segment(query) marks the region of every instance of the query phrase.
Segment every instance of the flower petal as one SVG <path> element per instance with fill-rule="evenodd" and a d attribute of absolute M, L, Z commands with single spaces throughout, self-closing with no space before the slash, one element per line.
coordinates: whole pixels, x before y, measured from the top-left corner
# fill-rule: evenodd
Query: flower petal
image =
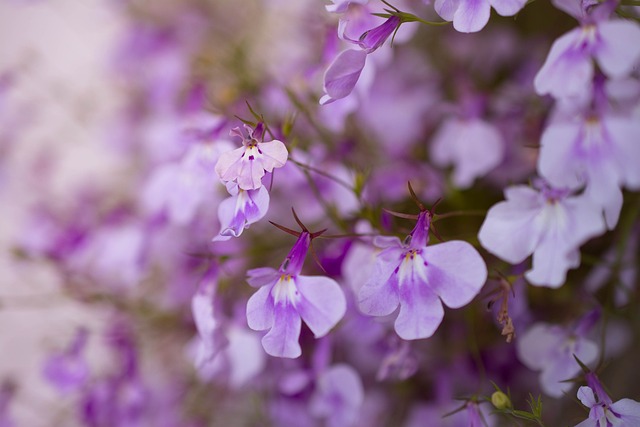
<path fill-rule="evenodd" d="M 539 231 L 533 226 L 533 220 L 541 210 L 539 198 L 539 194 L 534 190 L 525 186 L 509 187 L 505 192 L 508 200 L 494 205 L 488 212 L 484 222 L 481 227 L 478 237 L 480 242 L 485 249 L 506 261 L 513 264 L 521 262 L 533 252 L 539 239 Z"/>
<path fill-rule="evenodd" d="M 426 273 L 428 285 L 442 300 L 448 307 L 458 308 L 468 304 L 479 292 L 487 279 L 487 270 L 484 260 L 473 246 L 463 241 L 450 241 L 448 242 L 427 247 L 423 251 L 423 256 L 427 263 Z"/>
<path fill-rule="evenodd" d="M 380 258 L 379 254 L 373 267 L 373 271 L 370 277 L 360 289 L 358 296 L 358 305 L 360 310 L 365 314 L 373 316 L 386 316 L 394 312 L 399 305 L 398 290 L 398 278 L 394 271 L 398 264 Z"/>
<path fill-rule="evenodd" d="M 295 281 L 302 298 L 296 302 L 296 308 L 301 317 L 317 338 L 324 336 L 341 320 L 346 311 L 346 300 L 343 292 L 339 285 L 333 280 L 327 277 L 317 276 L 298 276 Z"/>
<path fill-rule="evenodd" d="M 367 55 L 365 51 L 349 49 L 344 51 L 337 56 L 325 73 L 324 78 L 324 89 L 327 95 L 322 98 L 320 103 L 325 104 L 348 96 L 352 91 L 356 84 L 365 65 Z"/>
<path fill-rule="evenodd" d="M 298 358 L 301 354 L 301 348 L 298 341 L 301 329 L 301 319 L 295 308 L 291 304 L 285 303 L 283 304 L 277 304 L 274 309 L 273 326 L 269 332 L 262 338 L 262 343 L 263 347 L 268 354 L 275 357 L 292 358 Z"/>
<path fill-rule="evenodd" d="M 247 303 L 246 313 L 248 326 L 253 330 L 260 331 L 272 328 L 274 323 L 274 306 L 272 297 L 270 295 L 272 286 L 263 286 L 250 297 Z"/>
<path fill-rule="evenodd" d="M 499 15 L 504 16 L 512 16 L 519 12 L 526 4 L 527 0 L 489 0 L 491 5 L 496 11 Z"/>
<path fill-rule="evenodd" d="M 284 143 L 278 140 L 271 140 L 273 141 L 263 142 L 258 144 L 258 147 L 262 153 L 261 159 L 262 166 L 267 172 L 271 172 L 275 168 L 283 167 L 288 158 L 288 151 Z"/>
<path fill-rule="evenodd" d="M 591 408 L 597 404 L 593 391 L 590 387 L 586 386 L 581 386 L 578 390 L 577 394 L 577 398 L 581 401 L 584 406 Z"/>
<path fill-rule="evenodd" d="M 400 311 L 395 323 L 395 330 L 401 338 L 408 340 L 427 338 L 433 335 L 442 321 L 444 314 L 442 304 L 436 294 L 424 283 L 413 282 L 410 286 L 402 286 L 399 291 L 400 303 Z"/>
<path fill-rule="evenodd" d="M 489 21 L 491 7 L 488 0 L 461 0 L 458 8 L 455 13 L 453 21 L 453 25 L 456 30 L 460 32 L 468 33 L 480 31 Z"/>
<path fill-rule="evenodd" d="M 575 96 L 587 91 L 593 77 L 593 67 L 590 56 L 586 50 L 580 48 L 583 28 L 576 28 L 557 39 L 553 44 L 545 62 L 534 78 L 535 91 L 540 95 L 550 94 L 557 98 L 562 97 Z"/>
<path fill-rule="evenodd" d="M 630 73 L 640 58 L 640 26 L 636 23 L 629 20 L 611 20 L 598 24 L 598 31 L 601 41 L 594 53 L 599 65 L 607 76 L 614 79 L 625 77 Z"/>

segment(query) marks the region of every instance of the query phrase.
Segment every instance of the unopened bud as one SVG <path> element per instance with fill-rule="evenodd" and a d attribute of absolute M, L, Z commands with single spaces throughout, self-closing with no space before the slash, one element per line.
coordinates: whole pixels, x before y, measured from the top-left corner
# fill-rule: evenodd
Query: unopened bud
<path fill-rule="evenodd" d="M 511 408 L 511 403 L 509 398 L 504 392 L 500 391 L 497 391 L 492 394 L 491 399 L 492 404 L 498 409 L 504 409 Z"/>

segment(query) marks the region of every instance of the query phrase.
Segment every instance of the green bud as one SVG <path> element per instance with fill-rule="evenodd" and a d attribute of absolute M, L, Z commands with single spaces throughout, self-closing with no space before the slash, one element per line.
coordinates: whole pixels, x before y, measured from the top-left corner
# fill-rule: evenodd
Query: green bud
<path fill-rule="evenodd" d="M 504 409 L 511 408 L 511 403 L 509 398 L 504 392 L 500 391 L 497 391 L 492 394 L 491 399 L 492 404 L 498 409 Z"/>

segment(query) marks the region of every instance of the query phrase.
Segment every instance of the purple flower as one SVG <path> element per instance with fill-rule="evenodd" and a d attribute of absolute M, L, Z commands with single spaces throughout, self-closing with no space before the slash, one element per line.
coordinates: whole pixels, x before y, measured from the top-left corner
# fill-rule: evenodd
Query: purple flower
<path fill-rule="evenodd" d="M 259 268 L 248 271 L 248 282 L 252 286 L 261 288 L 248 300 L 246 312 L 248 324 L 251 329 L 260 331 L 269 330 L 262 340 L 263 347 L 268 354 L 278 357 L 295 358 L 301 356 L 301 348 L 298 342 L 302 318 L 317 338 L 324 336 L 336 325 L 346 312 L 346 299 L 339 285 L 331 278 L 319 276 L 304 276 L 300 274 L 313 235 L 304 230 L 278 270 L 270 268 Z"/>
<path fill-rule="evenodd" d="M 590 238 L 603 233 L 606 229 L 602 215 L 589 199 L 584 196 L 569 197 L 569 191 L 550 188 L 543 183 L 539 183 L 540 191 L 523 185 L 510 187 L 505 190 L 506 201 L 494 205 L 489 211 L 479 232 L 478 238 L 483 247 L 500 258 L 512 264 L 518 264 L 533 253 L 533 268 L 525 273 L 526 280 L 535 285 L 559 288 L 564 283 L 568 269 L 577 267 L 580 261 L 579 246 Z"/>
<path fill-rule="evenodd" d="M 606 114 L 601 116 L 593 115 L 581 116 L 573 120 L 553 123 L 547 127 L 542 136 L 538 170 L 542 176 L 555 186 L 576 189 L 586 184 L 586 195 L 604 210 L 606 221 L 609 228 L 615 227 L 621 210 L 623 200 L 621 186 L 626 185 L 634 190 L 640 188 L 640 146 L 637 142 L 640 137 L 640 122 L 635 118 Z"/>
<path fill-rule="evenodd" d="M 580 331 L 542 323 L 536 323 L 516 340 L 518 357 L 531 370 L 541 371 L 539 379 L 542 391 L 549 396 L 560 397 L 572 388 L 572 384 L 564 381 L 571 378 L 580 372 L 580 367 L 576 361 L 574 355 L 586 364 L 594 362 L 598 356 L 598 345 L 583 337 Z"/>
<path fill-rule="evenodd" d="M 348 21 L 340 21 L 338 32 L 339 37 L 357 45 L 368 54 L 373 52 L 383 45 L 388 38 L 401 24 L 401 19 L 396 16 L 390 16 L 385 22 L 378 26 L 362 33 L 358 40 L 352 39 L 345 35 L 345 28 Z"/>
<path fill-rule="evenodd" d="M 215 269 L 210 269 L 205 275 L 191 301 L 191 307 L 194 321 L 198 334 L 198 341 L 195 359 L 196 367 L 199 369 L 214 358 L 228 343 L 221 329 L 221 322 L 215 306 L 215 294 L 217 286 L 217 274 Z"/>
<path fill-rule="evenodd" d="M 570 8 L 568 4 L 556 5 L 568 12 L 581 21 L 581 26 L 565 34 L 555 41 L 544 64 L 535 77 L 534 83 L 536 91 L 539 95 L 550 94 L 557 98 L 576 96 L 587 91 L 593 77 L 594 70 L 592 58 L 596 60 L 599 66 L 608 77 L 616 79 L 624 77 L 630 73 L 640 57 L 640 26 L 632 21 L 618 20 L 605 20 L 612 2 L 606 2 L 599 6 L 589 9 L 594 3 L 576 1 L 581 7 Z"/>
<path fill-rule="evenodd" d="M 248 134 L 247 138 L 238 127 L 234 128 L 230 134 L 242 138 L 244 146 L 222 154 L 215 167 L 215 171 L 222 180 L 227 182 L 236 181 L 240 189 L 247 190 L 255 190 L 262 186 L 261 180 L 266 172 L 272 172 L 274 168 L 283 167 L 288 157 L 288 152 L 284 144 L 280 140 L 262 141 L 263 124 L 259 124 L 256 129 L 243 125 Z"/>
<path fill-rule="evenodd" d="M 325 95 L 318 101 L 323 105 L 333 102 L 338 99 L 344 98 L 350 94 L 355 86 L 365 65 L 367 55 L 366 51 L 349 49 L 342 52 L 336 57 L 324 74 L 324 87 Z"/>
<path fill-rule="evenodd" d="M 453 26 L 457 31 L 467 33 L 480 31 L 489 21 L 491 7 L 493 7 L 500 16 L 513 16 L 524 7 L 526 0 L 436 0 L 434 6 L 436 11 L 440 17 L 447 21 L 453 21 Z"/>
<path fill-rule="evenodd" d="M 267 212 L 269 207 L 269 194 L 264 186 L 254 190 L 244 190 L 240 188 L 234 183 L 227 183 L 227 187 L 229 192 L 232 196 L 221 202 L 218 209 L 218 214 L 221 224 L 221 232 L 212 240 L 217 241 L 222 241 L 227 240 L 232 237 L 239 237 L 245 228 L 263 218 Z"/>
<path fill-rule="evenodd" d="M 590 409 L 588 418 L 574 427 L 634 427 L 640 425 L 640 402 L 629 399 L 622 399 L 614 403 L 606 396 L 605 398 L 598 393 L 597 400 L 591 387 L 583 386 L 578 389 L 577 395 L 578 399 L 586 406 Z"/>
<path fill-rule="evenodd" d="M 486 281 L 487 275 L 486 265 L 479 254 L 469 243 L 462 241 L 452 241 L 427 247 L 429 229 L 431 217 L 429 211 L 424 211 L 419 214 L 417 225 L 403 243 L 396 237 L 377 237 L 373 242 L 379 247 L 384 249 L 377 256 L 372 275 L 359 291 L 359 306 L 363 313 L 375 316 L 385 316 L 391 314 L 400 304 L 400 311 L 395 323 L 395 330 L 401 338 L 409 340 L 430 337 L 442 321 L 444 314 L 442 303 L 452 308 L 459 308 L 470 302 L 478 293 Z"/>
<path fill-rule="evenodd" d="M 484 175 L 497 166 L 503 159 L 505 148 L 503 139 L 496 127 L 487 122 L 480 119 L 475 118 L 470 120 L 450 119 L 445 122 L 435 135 L 431 147 L 431 158 L 436 165 L 443 167 L 454 164 L 453 181 L 458 188 L 468 188 L 476 178 Z"/>
<path fill-rule="evenodd" d="M 62 393 L 67 393 L 78 389 L 83 386 L 89 377 L 89 367 L 83 355 L 83 351 L 86 345 L 88 335 L 88 331 L 83 328 L 79 328 L 73 340 L 67 349 L 60 353 L 52 355 L 47 361 L 44 367 L 44 375 L 46 379 Z"/>
<path fill-rule="evenodd" d="M 310 412 L 317 417 L 326 418 L 326 427 L 352 427 L 358 418 L 364 399 L 364 389 L 359 376 L 353 368 L 344 364 L 337 364 L 320 373 L 317 379 L 315 392 L 311 399 L 310 406 Z"/>

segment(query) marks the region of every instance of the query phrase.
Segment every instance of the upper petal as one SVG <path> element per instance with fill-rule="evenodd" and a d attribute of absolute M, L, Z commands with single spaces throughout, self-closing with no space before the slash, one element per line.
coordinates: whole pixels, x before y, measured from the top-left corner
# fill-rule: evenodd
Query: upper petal
<path fill-rule="evenodd" d="M 615 79 L 624 77 L 630 73 L 640 58 L 640 26 L 636 23 L 630 20 L 609 20 L 598 24 L 598 32 L 600 37 L 600 41 L 594 53 L 599 65 L 608 77 Z"/>
<path fill-rule="evenodd" d="M 317 338 L 324 336 L 341 320 L 346 311 L 346 300 L 343 292 L 339 285 L 333 280 L 327 277 L 319 276 L 298 276 L 295 281 L 302 298 L 296 302 L 296 309 L 302 318 Z"/>
<path fill-rule="evenodd" d="M 534 78 L 535 91 L 540 95 L 550 94 L 556 97 L 576 96 L 588 89 L 593 75 L 593 66 L 587 50 L 579 48 L 582 36 L 583 28 L 577 28 L 560 37 L 553 44 L 545 62 Z"/>
<path fill-rule="evenodd" d="M 473 246 L 463 241 L 450 241 L 445 243 L 425 247 L 423 256 L 427 263 L 426 271 L 428 284 L 442 300 L 446 305 L 452 308 L 459 308 L 469 303 L 479 292 L 487 279 L 487 270 L 484 260 Z"/>
<path fill-rule="evenodd" d="M 506 192 L 509 200 L 494 205 L 488 212 L 479 232 L 478 238 L 484 248 L 508 262 L 514 264 L 522 261 L 533 252 L 539 239 L 539 231 L 534 225 L 533 219 L 538 215 L 541 209 L 538 193 L 525 186 L 509 187 Z"/>
<path fill-rule="evenodd" d="M 262 166 L 266 171 L 270 172 L 275 168 L 283 167 L 286 162 L 288 157 L 288 151 L 284 143 L 278 140 L 271 140 L 273 141 L 263 142 L 258 144 L 258 147 L 262 153 L 261 162 L 262 162 Z"/>
<path fill-rule="evenodd" d="M 597 403 L 593 391 L 590 387 L 586 386 L 582 386 L 578 389 L 577 396 L 580 401 L 581 401 L 583 405 L 589 408 L 594 407 Z"/>

